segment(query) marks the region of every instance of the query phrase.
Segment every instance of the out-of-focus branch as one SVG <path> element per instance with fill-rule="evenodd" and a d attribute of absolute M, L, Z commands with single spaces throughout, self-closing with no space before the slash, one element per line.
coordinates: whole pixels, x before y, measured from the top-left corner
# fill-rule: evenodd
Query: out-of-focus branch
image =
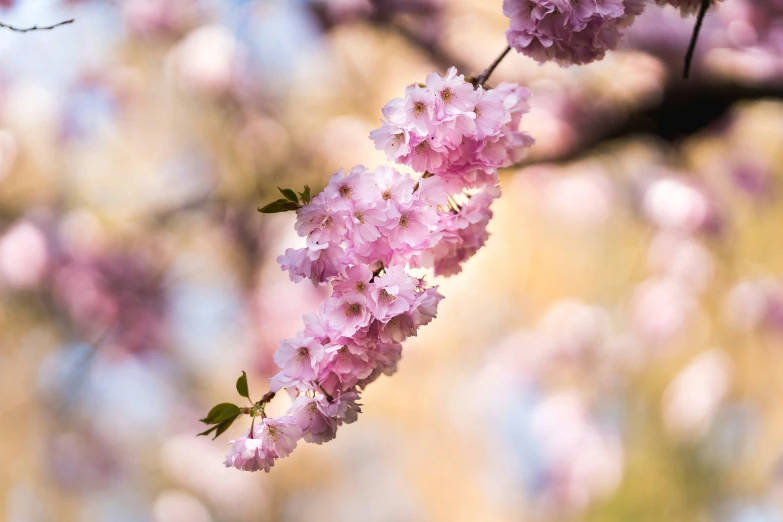
<path fill-rule="evenodd" d="M 387 0 L 371 0 L 374 10 L 373 14 L 369 19 L 371 23 L 378 27 L 391 29 L 402 37 L 411 45 L 425 52 L 433 62 L 445 69 L 454 65 L 460 72 L 466 72 L 471 69 L 461 58 L 451 53 L 441 46 L 437 38 L 428 38 L 398 20 L 395 14 L 401 11 L 400 5 L 391 3 Z M 435 11 L 427 11 L 418 14 L 433 16 Z M 413 12 L 410 8 L 406 11 Z"/>
<path fill-rule="evenodd" d="M 51 30 L 61 26 L 73 23 L 76 20 L 72 19 L 68 19 L 70 20 L 65 20 L 52 25 L 46 26 L 40 26 L 36 25 L 29 27 L 25 28 L 21 28 L 0 22 L 0 28 L 4 28 L 16 32 L 24 33 L 28 32 L 39 31 Z"/>
<path fill-rule="evenodd" d="M 395 20 L 379 17 L 372 20 L 376 26 L 388 28 L 394 31 L 406 40 L 411 45 L 424 51 L 434 63 L 435 61 L 443 70 L 454 65 L 460 72 L 472 69 L 462 59 L 450 53 L 436 42 L 425 38 L 405 25 Z"/>
<path fill-rule="evenodd" d="M 580 158 L 602 143 L 608 141 L 646 135 L 650 135 L 667 142 L 676 143 L 683 139 L 701 132 L 725 117 L 732 106 L 739 102 L 772 98 L 783 99 L 783 84 L 775 83 L 766 85 L 750 86 L 736 84 L 676 83 L 666 88 L 660 101 L 654 106 L 641 107 L 613 125 L 595 127 L 595 122 L 618 120 L 614 116 L 610 118 L 598 114 L 590 115 L 591 128 L 578 129 L 578 134 L 585 137 L 578 144 L 564 153 L 549 157 L 526 161 L 516 167 L 543 161 L 566 162 Z"/>

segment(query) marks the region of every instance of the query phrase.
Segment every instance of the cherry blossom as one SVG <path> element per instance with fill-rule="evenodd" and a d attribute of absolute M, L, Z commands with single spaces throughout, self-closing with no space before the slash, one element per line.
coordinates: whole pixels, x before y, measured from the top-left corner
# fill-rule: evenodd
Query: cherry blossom
<path fill-rule="evenodd" d="M 584 0 L 576 3 L 560 0 L 504 0 L 503 12 L 510 20 L 510 28 L 506 33 L 510 47 L 540 62 L 554 61 L 563 66 L 588 63 L 602 59 L 607 51 L 616 49 L 621 41 L 623 29 L 632 23 L 635 16 L 641 14 L 645 4 L 644 0 Z"/>
<path fill-rule="evenodd" d="M 292 191 L 280 190 L 287 199 L 277 203 L 297 209 L 296 230 L 307 246 L 286 251 L 277 261 L 295 283 L 307 278 L 315 285 L 331 285 L 331 293 L 315 313 L 304 317 L 304 328 L 290 339 L 282 341 L 273 359 L 281 370 L 271 379 L 270 394 L 254 405 L 250 415 L 261 414 L 262 420 L 253 432 L 235 441 L 224 464 L 245 470 L 271 469 L 276 459 L 289 455 L 299 439 L 320 444 L 335 437 L 338 426 L 355 421 L 360 411 L 360 392 L 381 375 L 393 375 L 402 354 L 402 342 L 434 319 L 443 296 L 422 277 L 411 275 L 410 269 L 432 269 L 436 275 L 452 275 L 487 242 L 491 203 L 500 195 L 497 170 L 520 160 L 533 140 L 518 129 L 522 115 L 528 111 L 527 91 L 516 85 L 502 84 L 492 91 L 472 85 L 452 67 L 444 76 L 432 72 L 424 85 L 407 87 L 404 98 L 394 99 L 383 108 L 382 127 L 369 135 L 379 149 L 385 150 L 388 159 L 411 166 L 420 176 L 402 173 L 387 165 L 372 170 L 360 165 L 333 174 L 323 191 L 311 199 L 303 193 L 301 206 Z M 285 416 L 272 418 L 264 416 L 265 403 L 283 388 L 293 400 Z"/>
<path fill-rule="evenodd" d="M 229 442 L 232 447 L 224 462 L 227 467 L 233 467 L 245 471 L 257 471 L 262 469 L 268 472 L 274 464 L 274 458 L 265 451 L 262 439 L 248 438 L 249 432 L 238 439 Z"/>
<path fill-rule="evenodd" d="M 528 91 L 514 84 L 504 83 L 491 90 L 473 86 L 452 67 L 445 76 L 430 74 L 424 87 L 418 85 L 406 88 L 405 97 L 392 100 L 384 108 L 383 113 L 387 120 L 381 120 L 382 126 L 369 134 L 378 150 L 383 150 L 388 160 L 407 165 L 422 173 L 427 172 L 447 178 L 455 189 L 474 187 L 495 181 L 496 170 L 520 161 L 533 141 L 527 134 L 518 130 L 521 116 L 529 110 L 527 103 Z"/>

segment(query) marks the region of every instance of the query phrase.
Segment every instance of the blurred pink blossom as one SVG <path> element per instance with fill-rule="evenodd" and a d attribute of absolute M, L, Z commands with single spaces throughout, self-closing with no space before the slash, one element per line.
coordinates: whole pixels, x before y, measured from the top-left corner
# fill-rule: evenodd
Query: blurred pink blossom
<path fill-rule="evenodd" d="M 232 88 L 242 61 L 243 50 L 228 28 L 216 25 L 200 27 L 187 34 L 183 40 L 171 51 L 170 57 L 174 70 L 183 86 L 204 94 L 211 95 L 227 94 Z"/>
<path fill-rule="evenodd" d="M 197 0 L 124 0 L 120 5 L 123 20 L 130 31 L 140 36 L 151 37 L 169 36 L 179 34 L 196 23 L 200 16 L 200 9 Z"/>
<path fill-rule="evenodd" d="M 685 285 L 678 280 L 668 277 L 657 277 L 649 279 L 638 286 L 633 294 L 631 302 L 631 317 L 635 331 L 639 333 L 644 340 L 653 344 L 664 343 L 671 340 L 687 326 L 696 311 L 696 301 Z"/>
<path fill-rule="evenodd" d="M 643 209 L 648 219 L 654 224 L 662 229 L 685 233 L 693 233 L 709 225 L 714 214 L 714 210 L 704 192 L 696 187 L 691 183 L 679 177 L 670 176 L 661 178 L 653 182 L 646 190 L 643 201 Z"/>
<path fill-rule="evenodd" d="M 713 256 L 705 246 L 696 240 L 689 237 L 665 232 L 661 232 L 654 237 L 648 252 L 648 263 L 653 270 L 671 277 L 695 293 L 700 293 L 705 291 L 712 281 L 715 270 Z"/>
<path fill-rule="evenodd" d="M 28 288 L 36 285 L 41 282 L 45 274 L 48 262 L 48 251 L 45 236 L 39 228 L 27 221 L 18 221 L 0 237 L 0 278 L 12 287 L 21 288 Z"/>
<path fill-rule="evenodd" d="M 674 378 L 664 392 L 662 403 L 664 424 L 671 435 L 677 439 L 696 440 L 706 435 L 721 405 L 729 390 L 732 376 L 732 361 L 722 349 L 714 348 L 700 354 Z"/>
<path fill-rule="evenodd" d="M 591 503 L 605 498 L 615 491 L 621 482 L 624 465 L 624 452 L 619 436 L 602 428 L 594 422 L 582 396 L 573 392 L 561 392 L 547 397 L 537 405 L 532 414 L 532 431 L 538 442 L 538 447 L 542 457 L 546 463 L 552 484 L 547 487 L 542 500 L 547 501 L 554 507 L 571 511 L 582 511 Z"/>
<path fill-rule="evenodd" d="M 763 327 L 783 333 L 783 283 L 772 278 L 768 279 L 745 280 L 738 283 L 730 290 L 725 299 L 724 306 L 724 311 L 727 321 L 737 329 L 747 331 Z"/>

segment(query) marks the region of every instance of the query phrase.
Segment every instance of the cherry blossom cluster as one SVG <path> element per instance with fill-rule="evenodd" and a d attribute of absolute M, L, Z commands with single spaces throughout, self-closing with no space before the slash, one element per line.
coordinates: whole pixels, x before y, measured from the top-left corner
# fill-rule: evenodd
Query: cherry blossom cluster
<path fill-rule="evenodd" d="M 282 342 L 273 359 L 281 369 L 271 382 L 272 393 L 285 388 L 293 400 L 286 416 L 264 419 L 243 437 L 234 442 L 225 464 L 249 471 L 269 470 L 276 459 L 288 455 L 300 439 L 319 444 L 333 439 L 340 424 L 353 422 L 360 411 L 359 392 L 382 374 L 394 374 L 402 349 L 401 342 L 435 317 L 441 296 L 436 287 L 426 286 L 424 279 L 409 275 L 402 266 L 396 265 L 375 273 L 365 264 L 354 264 L 342 268 L 341 276 L 333 278 L 333 293 L 321 306 L 317 314 L 310 314 L 305 317 L 305 328 L 295 337 Z"/>
<path fill-rule="evenodd" d="M 261 412 L 261 420 L 233 443 L 224 465 L 250 471 L 269 470 L 277 459 L 289 455 L 299 440 L 320 444 L 333 439 L 339 426 L 357 419 L 361 391 L 382 374 L 393 375 L 402 352 L 401 343 L 435 318 L 442 295 L 422 277 L 413 276 L 408 270 L 431 268 L 436 275 L 458 274 L 462 264 L 480 249 L 488 238 L 487 225 L 492 215 L 490 205 L 500 194 L 497 169 L 519 161 L 533 140 L 518 129 L 522 115 L 528 110 L 526 90 L 508 83 L 491 90 L 470 83 L 452 67 L 445 77 L 432 73 L 424 86 L 407 87 L 405 98 L 393 100 L 382 110 L 386 119 L 370 137 L 392 160 L 408 165 L 422 175 L 417 178 L 384 165 L 372 171 L 360 165 L 333 175 L 325 189 L 311 200 L 307 189 L 300 206 L 294 192 L 280 189 L 286 198 L 265 207 L 274 212 L 297 208 L 296 232 L 305 240 L 305 247 L 287 250 L 277 260 L 295 283 L 307 278 L 315 285 L 331 285 L 331 296 L 323 302 L 316 313 L 305 316 L 305 327 L 294 338 L 283 340 L 273 359 L 281 370 L 271 379 L 271 394 L 284 389 L 293 400 L 286 414 L 275 418 L 263 416 L 264 400 L 254 406 L 251 415 Z M 207 417 L 215 425 L 223 421 L 219 407 Z M 227 405 L 232 420 L 240 409 Z"/>
<path fill-rule="evenodd" d="M 540 62 L 555 61 L 562 66 L 585 64 L 602 59 L 607 51 L 617 49 L 623 32 L 644 9 L 645 0 L 582 0 L 578 1 L 560 0 L 503 0 L 503 12 L 510 20 L 510 27 L 506 34 L 509 45 L 517 51 Z M 686 0 L 682 3 L 693 3 L 693 0 Z"/>
<path fill-rule="evenodd" d="M 528 91 L 514 84 L 503 83 L 492 89 L 476 88 L 452 67 L 444 77 L 434 73 L 429 75 L 425 85 L 413 85 L 406 88 L 405 97 L 392 100 L 383 108 L 382 126 L 369 135 L 378 150 L 383 150 L 388 160 L 411 167 L 415 171 L 437 175 L 454 191 L 496 183 L 498 168 L 506 167 L 521 160 L 533 140 L 518 128 L 522 115 L 528 111 Z"/>

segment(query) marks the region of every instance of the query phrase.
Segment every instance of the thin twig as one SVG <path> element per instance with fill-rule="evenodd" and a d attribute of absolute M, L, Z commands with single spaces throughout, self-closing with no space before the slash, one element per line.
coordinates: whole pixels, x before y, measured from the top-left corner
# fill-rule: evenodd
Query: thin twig
<path fill-rule="evenodd" d="M 508 54 L 511 50 L 510 45 L 490 64 L 490 66 L 476 78 L 475 83 L 476 86 L 483 86 L 500 63 Z"/>
<path fill-rule="evenodd" d="M 691 40 L 685 57 L 684 74 L 684 78 L 688 79 L 692 62 L 702 25 L 707 12 L 710 6 L 711 0 L 701 0 L 701 4 Z"/>
<path fill-rule="evenodd" d="M 265 405 L 275 397 L 276 392 L 269 391 L 252 407 L 248 413 L 252 414 L 251 419 L 251 425 L 249 434 L 247 438 L 254 439 L 254 427 L 256 412 L 260 412 L 262 419 L 266 418 L 265 409 Z M 244 414 L 244 408 L 243 411 Z"/>
<path fill-rule="evenodd" d="M 269 391 L 262 397 L 258 403 L 262 405 L 264 405 L 269 402 L 275 397 L 276 393 L 277 392 Z"/>
<path fill-rule="evenodd" d="M 41 26 L 35 25 L 31 27 L 23 28 L 16 27 L 11 25 L 0 22 L 0 28 L 5 28 L 15 32 L 25 33 L 27 32 L 38 31 L 51 30 L 61 26 L 73 23 L 76 20 L 70 19 L 48 26 Z"/>

